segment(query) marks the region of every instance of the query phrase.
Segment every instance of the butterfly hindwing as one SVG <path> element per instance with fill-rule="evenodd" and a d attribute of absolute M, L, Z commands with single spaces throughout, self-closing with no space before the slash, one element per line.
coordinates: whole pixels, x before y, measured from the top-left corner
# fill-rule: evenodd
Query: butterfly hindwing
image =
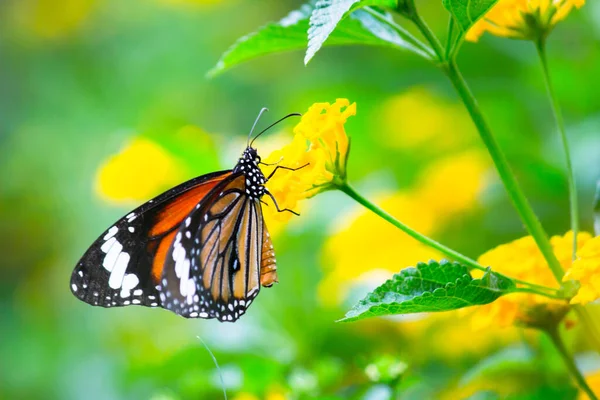
<path fill-rule="evenodd" d="M 161 283 L 160 295 L 163 306 L 185 317 L 216 318 L 222 321 L 235 321 L 243 314 L 260 290 L 260 271 L 263 252 L 264 223 L 260 201 L 247 195 L 245 191 L 245 177 L 240 175 L 219 186 L 204 203 L 190 214 L 181 224 L 175 236 L 165 263 L 165 268 Z"/>
<path fill-rule="evenodd" d="M 132 304 L 139 304 L 152 307 L 161 306 L 160 296 L 157 287 L 163 272 L 164 261 L 179 225 L 197 204 L 201 203 L 217 185 L 231 176 L 231 171 L 220 171 L 196 178 L 182 184 L 154 198 L 119 220 L 99 237 L 81 258 L 71 276 L 71 289 L 75 296 L 89 304 L 106 307 L 121 306 Z"/>

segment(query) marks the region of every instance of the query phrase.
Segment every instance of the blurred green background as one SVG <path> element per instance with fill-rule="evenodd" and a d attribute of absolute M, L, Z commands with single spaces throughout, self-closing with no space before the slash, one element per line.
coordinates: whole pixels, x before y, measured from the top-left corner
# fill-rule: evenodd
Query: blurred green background
<path fill-rule="evenodd" d="M 289 112 L 303 112 L 313 103 L 344 97 L 357 102 L 358 113 L 345 126 L 353 141 L 349 167 L 350 179 L 368 196 L 394 208 L 393 196 L 429 202 L 405 218 L 418 224 L 431 208 L 438 211 L 428 229 L 434 237 L 474 258 L 498 244 L 526 235 L 467 116 L 444 77 L 436 68 L 409 54 L 386 49 L 349 47 L 323 49 L 306 68 L 301 52 L 269 56 L 242 65 L 209 80 L 204 75 L 236 39 L 300 6 L 294 1 L 90 0 L 5 0 L 0 3 L 0 323 L 0 399 L 222 399 L 222 384 L 214 363 L 198 337 L 205 341 L 217 357 L 229 397 L 240 400 L 321 398 L 402 399 L 512 396 L 516 398 L 575 398 L 577 394 L 552 348 L 540 336 L 514 328 L 473 331 L 465 314 L 335 324 L 352 303 L 392 273 L 372 274 L 368 271 L 398 271 L 407 266 L 407 254 L 420 254 L 407 239 L 398 244 L 385 236 L 378 240 L 377 222 L 353 222 L 364 213 L 341 193 L 326 193 L 305 203 L 301 218 L 295 218 L 274 236 L 281 283 L 261 294 L 246 316 L 234 324 L 184 319 L 165 311 L 133 307 L 109 310 L 89 306 L 73 298 L 68 287 L 70 274 L 79 257 L 102 231 L 137 203 L 105 201 L 95 190 L 99 167 L 139 135 L 152 138 L 183 165 L 182 179 L 233 166 L 259 108 L 270 107 L 269 122 Z M 568 230 L 568 200 L 561 153 L 533 44 L 486 36 L 477 44 L 466 43 L 458 61 L 548 233 L 561 234 Z M 593 1 L 558 25 L 549 42 L 550 66 L 568 126 L 579 187 L 583 228 L 591 233 L 593 192 L 600 175 L 600 5 Z M 460 206 L 447 208 L 429 205 L 452 203 L 453 189 L 464 183 L 451 164 L 466 153 L 478 158 L 473 193 Z M 444 32 L 447 17 L 439 2 L 420 2 L 424 15 L 436 31 Z M 190 125 L 207 134 L 212 144 L 201 147 L 176 134 Z M 265 150 L 291 135 L 292 121 L 262 139 Z M 577 361 L 590 373 L 600 365 L 596 358 L 582 351 Z M 370 253 L 389 254 L 369 266 Z M 570 338 L 575 349 L 579 343 L 576 328 Z M 360 247 L 364 235 L 371 237 L 369 246 Z M 440 161 L 452 167 L 436 169 Z"/>

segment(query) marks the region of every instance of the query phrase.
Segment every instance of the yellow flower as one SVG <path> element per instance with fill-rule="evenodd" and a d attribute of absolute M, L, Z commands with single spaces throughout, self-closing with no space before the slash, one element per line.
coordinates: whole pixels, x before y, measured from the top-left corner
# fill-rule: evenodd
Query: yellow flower
<path fill-rule="evenodd" d="M 348 117 L 356 114 L 356 103 L 350 104 L 347 99 L 338 99 L 334 104 L 324 103 L 317 103 L 311 106 L 294 129 L 294 137 L 291 143 L 272 153 L 262 161 L 269 164 L 275 164 L 291 168 L 302 168 L 295 171 L 279 169 L 266 185 L 269 190 L 277 200 L 280 208 L 295 209 L 298 201 L 313 196 L 322 191 L 333 188 L 335 183 L 346 178 L 346 166 L 349 148 L 349 139 L 344 129 L 344 125 Z M 265 169 L 266 176 L 276 167 L 274 165 Z M 281 213 L 280 218 L 289 218 L 289 213 Z"/>
<path fill-rule="evenodd" d="M 486 30 L 493 35 L 517 39 L 536 40 L 544 37 L 551 31 L 555 24 L 566 17 L 574 7 L 579 8 L 584 5 L 585 0 L 499 0 L 494 7 L 467 32 L 466 39 L 472 41 L 477 41 Z"/>
<path fill-rule="evenodd" d="M 96 191 L 103 199 L 116 203 L 125 203 L 145 201 L 158 194 L 161 190 L 165 190 L 183 181 L 186 174 L 185 168 L 170 154 L 158 144 L 146 138 L 136 138 L 117 154 L 109 158 L 99 169 L 96 179 Z"/>
<path fill-rule="evenodd" d="M 576 304 L 580 303 L 585 304 L 600 298 L 600 235 L 588 241 L 577 253 L 577 257 L 572 266 L 567 272 L 564 277 L 563 281 L 574 280 L 579 281 L 580 285 L 578 293 L 571 300 L 571 304 Z"/>
<path fill-rule="evenodd" d="M 556 287 L 557 284 L 534 240 L 530 235 L 490 250 L 478 258 L 479 263 L 484 266 L 490 266 L 495 271 L 514 278 L 549 287 Z M 479 317 L 475 319 L 476 325 L 483 326 L 493 325 L 506 326 L 516 323 L 529 323 L 532 317 L 531 313 L 538 307 L 543 306 L 544 312 L 560 314 L 565 304 L 539 295 L 518 293 L 502 297 L 490 304 L 478 308 Z M 573 240 L 573 232 L 569 232 L 562 236 L 555 236 L 551 238 L 552 247 L 560 263 L 565 270 L 571 266 L 571 255 Z M 584 246 L 591 238 L 590 234 L 581 231 L 578 235 L 578 247 Z M 473 275 L 479 276 L 482 272 L 474 270 Z"/>
<path fill-rule="evenodd" d="M 328 239 L 325 245 L 325 256 L 329 267 L 319 287 L 319 294 L 322 302 L 326 305 L 338 305 L 346 299 L 353 288 L 359 285 L 374 287 L 389 278 L 391 274 L 420 261 L 442 258 L 441 254 L 413 239 L 377 216 L 370 211 L 358 207 L 353 214 L 340 219 L 344 225 L 337 227 L 337 232 Z M 453 216 L 471 209 L 476 205 L 478 195 L 485 185 L 488 166 L 480 153 L 467 152 L 437 161 L 429 166 L 418 179 L 416 188 L 393 194 L 379 197 L 376 201 L 382 208 L 412 228 L 426 235 L 431 235 L 442 229 Z M 457 191 L 455 187 L 460 187 L 461 194 L 453 198 Z"/>

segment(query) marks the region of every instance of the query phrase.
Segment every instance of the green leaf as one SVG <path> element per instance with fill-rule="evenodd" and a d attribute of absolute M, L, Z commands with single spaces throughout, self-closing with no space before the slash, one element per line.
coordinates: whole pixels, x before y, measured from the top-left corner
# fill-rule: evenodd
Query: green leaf
<path fill-rule="evenodd" d="M 463 32 L 467 32 L 471 26 L 472 26 L 495 5 L 498 0 L 442 0 L 444 6 L 453 16 L 458 25 L 462 30 Z"/>
<path fill-rule="evenodd" d="M 339 22 L 349 15 L 351 11 L 355 10 L 360 7 L 373 6 L 394 8 L 398 5 L 396 0 L 319 0 L 315 3 L 315 7 L 310 18 L 310 27 L 308 30 L 308 46 L 304 61 L 306 65 L 334 31 Z"/>
<path fill-rule="evenodd" d="M 256 31 L 240 38 L 226 51 L 213 69 L 207 73 L 208 76 L 213 76 L 233 66 L 260 56 L 278 52 L 301 49 L 306 46 L 306 31 L 308 28 L 308 20 L 314 8 L 310 5 L 306 4 L 299 9 L 291 12 L 279 21 L 267 24 Z"/>
<path fill-rule="evenodd" d="M 596 236 L 600 236 L 600 181 L 597 182 L 596 193 L 594 203 L 594 229 Z"/>
<path fill-rule="evenodd" d="M 421 262 L 415 267 L 405 269 L 376 289 L 349 311 L 341 321 L 350 321 L 379 316 L 413 313 L 447 311 L 471 306 L 491 303 L 501 296 L 512 292 L 516 287 L 514 281 L 489 269 L 484 274 L 481 279 L 473 279 L 467 267 L 458 263 L 442 260 L 441 262 L 431 261 L 427 264 Z"/>
<path fill-rule="evenodd" d="M 307 44 L 306 33 L 309 27 L 309 18 L 313 10 L 313 6 L 307 4 L 292 12 L 278 22 L 267 24 L 255 32 L 239 39 L 221 58 L 215 67 L 207 75 L 214 76 L 237 64 L 262 56 L 279 52 L 303 49 Z M 391 21 L 391 15 L 384 12 L 357 10 L 348 18 L 342 21 L 330 36 L 327 45 L 347 45 L 358 44 L 406 49 L 416 52 L 427 58 L 431 58 L 431 56 L 407 42 L 398 32 L 389 26 L 385 21 Z"/>

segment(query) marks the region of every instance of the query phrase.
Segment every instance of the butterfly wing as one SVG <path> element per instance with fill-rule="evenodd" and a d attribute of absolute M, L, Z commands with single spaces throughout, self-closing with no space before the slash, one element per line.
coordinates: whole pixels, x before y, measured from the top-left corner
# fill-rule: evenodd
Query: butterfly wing
<path fill-rule="evenodd" d="M 160 296 L 163 306 L 185 317 L 216 318 L 222 321 L 235 321 L 244 313 L 260 290 L 265 230 L 260 200 L 249 195 L 245 190 L 245 178 L 242 174 L 221 187 L 197 210 L 193 212 L 182 224 L 175 237 L 166 261 Z"/>
<path fill-rule="evenodd" d="M 187 216 L 206 199 L 217 186 L 233 178 L 231 171 L 221 171 L 195 178 L 168 191 L 151 200 L 119 220 L 97 239 L 80 260 L 71 276 L 71 290 L 76 297 L 92 305 L 108 307 L 138 304 L 154 307 L 162 305 L 157 287 L 162 276 L 166 257 L 178 229 Z"/>

